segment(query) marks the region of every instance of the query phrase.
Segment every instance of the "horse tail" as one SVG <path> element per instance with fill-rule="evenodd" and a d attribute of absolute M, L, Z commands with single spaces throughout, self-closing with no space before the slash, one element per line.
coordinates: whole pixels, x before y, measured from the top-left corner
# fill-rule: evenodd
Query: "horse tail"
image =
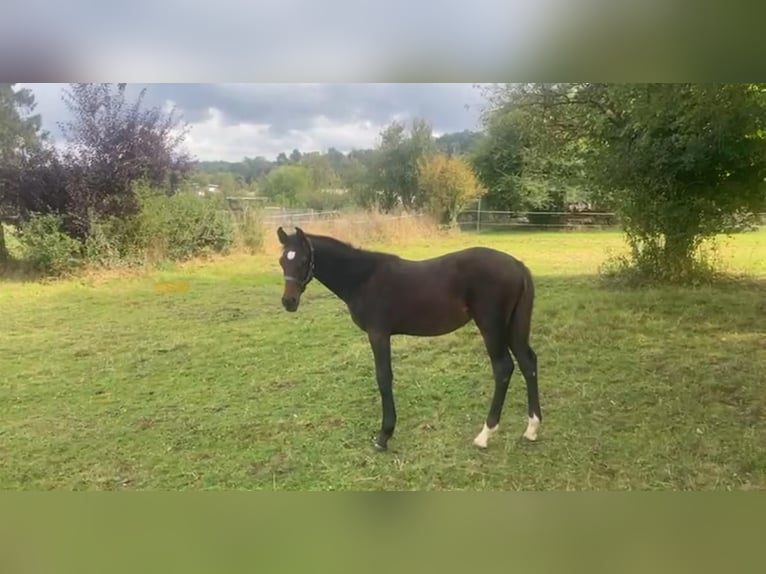
<path fill-rule="evenodd" d="M 520 264 L 522 275 L 522 283 L 520 292 L 511 313 L 508 324 L 510 342 L 512 347 L 528 346 L 530 335 L 535 292 L 535 287 L 531 272 L 524 264 Z"/>

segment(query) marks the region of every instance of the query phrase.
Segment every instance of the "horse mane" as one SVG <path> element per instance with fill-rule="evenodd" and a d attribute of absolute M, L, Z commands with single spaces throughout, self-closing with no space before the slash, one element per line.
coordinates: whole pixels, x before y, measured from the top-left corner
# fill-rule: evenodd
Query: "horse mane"
<path fill-rule="evenodd" d="M 332 253 L 337 254 L 341 254 L 355 256 L 361 256 L 367 258 L 372 258 L 378 260 L 382 258 L 394 258 L 398 256 L 388 253 L 365 249 L 354 245 L 349 242 L 344 241 L 331 236 L 305 233 L 315 247 L 320 246 L 324 248 L 329 248 Z"/>
<path fill-rule="evenodd" d="M 316 277 L 337 293 L 344 292 L 353 285 L 357 285 L 367 280 L 379 267 L 384 262 L 398 259 L 397 255 L 363 249 L 333 237 L 306 233 L 313 246 L 317 263 Z"/>

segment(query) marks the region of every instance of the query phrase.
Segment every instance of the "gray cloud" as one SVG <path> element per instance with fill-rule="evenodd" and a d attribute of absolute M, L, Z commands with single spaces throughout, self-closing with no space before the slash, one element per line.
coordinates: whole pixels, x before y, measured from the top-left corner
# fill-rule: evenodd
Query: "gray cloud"
<path fill-rule="evenodd" d="M 483 103 L 480 91 L 470 84 L 136 84 L 129 87 L 132 96 L 147 87 L 146 100 L 147 105 L 161 105 L 171 100 L 188 123 L 192 124 L 192 135 L 197 130 L 202 134 L 196 138 L 221 139 L 214 146 L 208 142 L 205 155 L 214 154 L 217 146 L 224 156 L 240 152 L 223 150 L 230 131 L 242 127 L 269 126 L 266 131 L 257 131 L 251 130 L 252 145 L 271 155 L 278 145 L 289 151 L 289 146 L 350 147 L 355 137 L 348 126 L 365 125 L 365 130 L 357 130 L 359 146 L 370 145 L 370 125 L 377 129 L 397 118 L 408 120 L 414 117 L 423 117 L 431 122 L 435 131 L 440 133 L 478 128 L 479 111 Z M 63 84 L 32 84 L 45 127 L 57 136 L 56 122 L 66 120 L 69 114 L 61 99 Z M 215 118 L 211 118 L 211 109 L 218 110 Z M 245 145 L 239 132 L 239 146 Z M 263 141 L 265 135 L 271 142 Z M 215 119 L 215 126 L 208 125 Z"/>
<path fill-rule="evenodd" d="M 156 101 L 170 99 L 177 103 L 188 121 L 195 122 L 207 117 L 209 108 L 214 107 L 222 111 L 224 123 L 245 123 L 268 124 L 275 135 L 282 135 L 288 131 L 307 129 L 318 116 L 324 116 L 333 122 L 370 121 L 377 124 L 389 122 L 395 116 L 412 117 L 417 116 L 429 119 L 437 131 L 455 131 L 476 126 L 481 98 L 477 90 L 469 84 L 274 84 L 161 85 L 150 86 L 151 98 Z"/>

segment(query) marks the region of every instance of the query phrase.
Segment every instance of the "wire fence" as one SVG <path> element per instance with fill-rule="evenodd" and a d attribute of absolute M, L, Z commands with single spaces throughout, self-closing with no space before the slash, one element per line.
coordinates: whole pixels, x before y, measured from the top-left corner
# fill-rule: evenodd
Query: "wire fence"
<path fill-rule="evenodd" d="M 311 209 L 275 209 L 265 208 L 263 211 L 262 220 L 264 224 L 279 224 L 291 226 L 302 223 L 322 220 L 337 219 L 341 218 L 342 214 L 339 210 L 318 211 Z"/>
<path fill-rule="evenodd" d="M 479 208 L 461 211 L 457 219 L 460 229 L 479 231 L 491 229 L 498 230 L 519 228 L 536 229 L 611 229 L 616 228 L 621 224 L 618 215 L 613 212 L 583 211 L 533 211 L 523 212 L 517 211 L 483 210 Z M 757 213 L 753 224 L 757 227 L 766 227 L 766 213 Z"/>
<path fill-rule="evenodd" d="M 598 229 L 613 228 L 619 225 L 619 220 L 617 214 L 612 212 L 599 212 L 593 211 L 571 212 L 531 211 L 527 212 L 473 209 L 462 211 L 458 216 L 457 221 L 461 229 L 480 231 L 487 229 L 499 230 L 513 228 L 548 229 L 554 228 L 569 229 L 593 228 Z"/>
<path fill-rule="evenodd" d="M 467 209 L 460 212 L 457 218 L 458 227 L 462 230 L 479 232 L 488 230 L 535 229 L 611 229 L 619 227 L 620 222 L 617 213 L 604 211 L 531 211 L 485 210 L 478 206 L 474 209 Z M 351 214 L 338 210 L 319 210 L 302 208 L 260 207 L 262 222 L 267 225 L 278 225 L 293 226 L 316 221 L 336 220 L 346 223 L 366 223 L 367 219 L 355 217 Z M 407 214 L 387 216 L 386 219 L 397 219 L 419 217 L 425 217 L 424 213 L 407 213 Z M 766 227 L 766 213 L 756 214 L 755 223 L 756 227 Z M 240 211 L 236 208 L 228 212 Z"/>

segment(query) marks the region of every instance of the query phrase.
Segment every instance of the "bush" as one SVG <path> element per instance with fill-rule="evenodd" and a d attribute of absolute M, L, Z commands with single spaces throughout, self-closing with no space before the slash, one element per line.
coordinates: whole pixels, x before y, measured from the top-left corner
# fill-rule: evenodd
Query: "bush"
<path fill-rule="evenodd" d="M 50 275 L 61 275 L 73 270 L 84 262 L 106 268 L 141 265 L 161 261 L 181 261 L 213 252 L 218 253 L 225 252 L 234 244 L 235 238 L 251 251 L 259 250 L 263 240 L 260 218 L 254 213 L 238 218 L 236 230 L 233 219 L 223 206 L 216 201 L 185 193 L 167 195 L 143 186 L 135 191 L 139 210 L 135 216 L 121 217 L 89 214 L 86 239 L 80 241 L 65 233 L 60 216 L 50 214 L 34 216 L 21 226 L 18 234 L 20 262 L 31 269 Z"/>
<path fill-rule="evenodd" d="M 62 231 L 62 221 L 60 217 L 52 214 L 36 215 L 20 225 L 19 232 L 19 241 L 21 245 L 21 252 L 22 262 L 35 270 L 51 275 L 63 275 L 76 269 L 82 262 L 81 254 L 82 250 L 82 244 Z"/>
<path fill-rule="evenodd" d="M 127 266 L 140 265 L 145 262 L 145 255 L 140 239 L 140 223 L 137 217 L 122 219 L 115 217 L 107 217 L 92 215 L 89 219 L 89 233 L 85 243 L 85 256 L 89 263 L 108 268 Z"/>
<path fill-rule="evenodd" d="M 137 236 L 138 242 L 150 258 L 155 259 L 185 260 L 208 252 L 224 252 L 230 248 L 234 239 L 234 229 L 230 217 L 215 202 L 186 193 L 169 196 L 144 190 L 139 193 L 140 212 L 137 221 L 138 225 Z"/>
<path fill-rule="evenodd" d="M 660 255 L 661 249 L 653 246 L 647 249 L 645 245 L 636 245 L 628 237 L 629 254 L 611 255 L 600 265 L 599 275 L 608 282 L 620 286 L 638 287 L 656 284 L 687 284 L 696 286 L 710 283 L 720 277 L 720 273 L 717 269 L 720 262 L 716 243 L 712 240 L 697 246 L 685 266 L 680 267 L 671 263 Z"/>
<path fill-rule="evenodd" d="M 113 267 L 139 265 L 160 260 L 181 261 L 210 252 L 223 252 L 230 248 L 234 241 L 234 228 L 229 216 L 218 202 L 186 193 L 168 195 L 143 186 L 136 191 L 140 210 L 136 216 L 124 218 L 108 217 L 92 217 L 88 238 L 84 244 L 88 262 L 105 267 Z"/>

